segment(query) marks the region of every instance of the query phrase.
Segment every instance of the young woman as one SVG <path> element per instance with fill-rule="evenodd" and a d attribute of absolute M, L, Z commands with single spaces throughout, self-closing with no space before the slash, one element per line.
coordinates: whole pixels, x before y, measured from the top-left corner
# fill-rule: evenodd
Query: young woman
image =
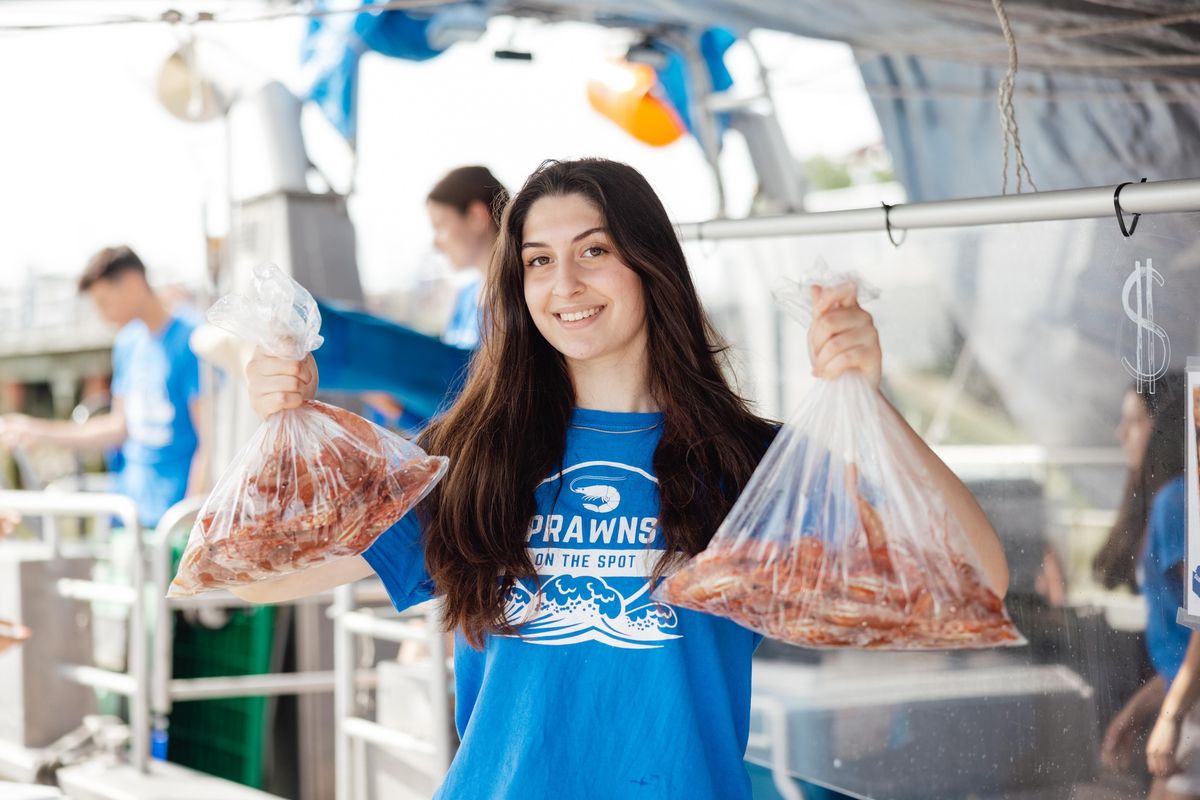
<path fill-rule="evenodd" d="M 1200 708 L 1196 702 L 1200 697 L 1200 632 L 1193 630 L 1189 635 L 1185 655 L 1170 685 L 1147 743 L 1147 765 L 1155 780 L 1149 800 L 1194 800 L 1200 796 Z M 1159 548 L 1164 551 L 1170 551 L 1180 556 L 1180 564 L 1185 550 L 1180 541 L 1186 534 L 1183 477 L 1170 482 L 1155 499 L 1151 520 L 1151 546 L 1166 533 L 1175 544 Z M 1199 395 L 1193 403 L 1193 424 L 1196 436 L 1200 436 L 1200 401 Z M 1188 576 L 1176 574 L 1185 587 Z M 1186 601 L 1181 597 L 1179 601 L 1182 606 Z"/>
<path fill-rule="evenodd" d="M 1096 555 L 1093 566 L 1098 580 L 1107 588 L 1124 586 L 1137 591 L 1136 567 L 1145 544 L 1151 501 L 1164 485 L 1184 470 L 1184 456 L 1178 430 L 1168 431 L 1168 436 L 1159 438 L 1153 448 L 1149 448 L 1156 423 L 1165 407 L 1181 403 L 1182 379 L 1177 373 L 1168 373 L 1158 384 L 1156 393 L 1140 393 L 1131 387 L 1127 391 L 1123 400 L 1121 418 L 1116 430 L 1129 470 L 1117 519 L 1104 544 Z M 1171 419 L 1167 425 L 1183 425 L 1179 420 Z"/>
<path fill-rule="evenodd" d="M 450 456 L 451 470 L 422 506 L 387 531 L 361 558 L 348 559 L 240 591 L 249 600 L 278 602 L 378 573 L 398 609 L 440 595 L 446 626 L 456 631 L 456 713 L 461 746 L 438 796 L 460 800 L 537 797 L 741 800 L 751 795 L 743 758 L 748 734 L 751 656 L 761 637 L 725 619 L 661 605 L 648 599 L 653 581 L 704 548 L 773 437 L 774 425 L 755 416 L 731 389 L 722 370 L 720 345 L 703 312 L 673 228 L 659 200 L 639 172 L 617 162 L 591 159 L 543 164 L 506 208 L 484 295 L 490 324 L 460 399 L 421 438 L 428 452 Z M 872 319 L 845 288 L 814 292 L 816 320 L 808 336 L 814 372 L 827 379 L 857 369 L 878 387 L 882 357 Z M 1008 582 L 1005 561 L 994 532 L 969 492 L 908 427 L 904 427 L 971 539 L 993 588 L 1002 595 Z M 257 356 L 247 371 L 254 408 L 263 417 L 312 397 L 318 382 L 312 365 Z"/>
<path fill-rule="evenodd" d="M 475 165 L 455 168 L 442 177 L 432 188 L 426 198 L 426 208 L 433 235 L 433 246 L 445 256 L 454 271 L 477 271 L 458 289 L 451 315 L 440 337 L 444 344 L 471 351 L 479 345 L 482 317 L 479 304 L 482 275 L 487 266 L 499 232 L 498 216 L 508 197 L 508 190 L 486 167 Z M 406 408 L 387 388 L 394 381 L 411 384 L 410 366 L 406 365 L 397 373 L 370 361 L 357 370 L 347 370 L 344 362 L 335 364 L 333 390 L 347 388 L 338 385 L 342 380 L 371 388 L 360 395 L 369 407 L 371 421 L 393 429 L 414 430 L 425 427 L 426 416 Z M 330 359 L 345 359 L 345 348 L 336 347 L 317 351 L 317 358 L 325 367 L 330 366 Z M 322 313 L 325 318 L 340 313 L 323 305 Z M 429 369 L 436 375 L 438 370 L 430 364 Z"/>
<path fill-rule="evenodd" d="M 1182 666 L 1188 641 L 1188 630 L 1175 622 L 1176 612 L 1184 603 L 1184 574 L 1186 570 L 1186 536 L 1184 520 L 1184 422 L 1186 415 L 1185 379 L 1182 373 L 1172 371 L 1156 382 L 1154 395 L 1144 395 L 1128 390 L 1118 435 L 1131 458 L 1130 486 L 1135 487 L 1133 500 L 1127 496 L 1124 514 L 1131 507 L 1140 509 L 1141 528 L 1127 531 L 1138 546 L 1137 574 L 1139 591 L 1145 596 L 1147 611 L 1145 642 L 1153 676 L 1140 687 L 1109 723 L 1103 743 L 1102 762 L 1119 770 L 1130 765 L 1137 742 L 1160 713 L 1166 692 Z M 1160 798 L 1165 788 L 1156 786 L 1151 797 Z M 1153 486 L 1154 490 L 1150 496 L 1136 497 Z M 1200 762 L 1195 762 L 1192 767 L 1200 777 Z"/>
<path fill-rule="evenodd" d="M 450 171 L 429 192 L 426 203 L 427 212 L 434 232 L 434 245 L 447 259 L 455 270 L 486 269 L 499 232 L 497 219 L 508 197 L 508 192 L 490 170 L 482 166 L 464 166 Z M 482 279 L 476 276 L 460 289 L 453 312 L 442 337 L 446 343 L 465 348 L 477 347 L 480 337 L 479 297 Z"/>

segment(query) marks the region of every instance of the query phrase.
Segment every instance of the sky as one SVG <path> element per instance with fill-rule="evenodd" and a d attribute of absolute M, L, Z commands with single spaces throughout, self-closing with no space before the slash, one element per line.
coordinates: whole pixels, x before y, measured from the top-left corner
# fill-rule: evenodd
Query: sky
<path fill-rule="evenodd" d="M 154 91 L 160 65 L 183 42 L 184 31 L 157 24 L 28 32 L 0 31 L 0 202 L 0 291 L 35 275 L 75 276 L 93 250 L 122 241 L 138 250 L 158 281 L 198 282 L 203 274 L 205 230 L 220 235 L 227 226 L 224 122 L 187 123 L 168 115 Z M 664 148 L 644 146 L 588 106 L 585 85 L 607 59 L 624 53 L 630 34 L 588 26 L 496 18 L 479 42 L 457 44 L 436 59 L 418 64 L 368 54 L 361 63 L 357 171 L 348 148 L 314 107 L 305 106 L 302 127 L 308 155 L 339 191 L 355 180 L 349 208 L 357 230 L 359 267 L 365 289 L 376 293 L 400 286 L 436 266 L 423 201 L 428 190 L 445 171 L 464 163 L 486 163 L 512 189 L 545 158 L 600 155 L 629 162 L 645 174 L 677 221 L 708 219 L 716 211 L 716 193 L 697 144 L 690 136 Z M 882 138 L 848 47 L 758 31 L 753 39 L 770 69 L 784 132 L 797 159 L 819 154 L 838 157 Z M 244 96 L 272 79 L 302 92 L 298 55 L 304 21 L 287 18 L 268 22 L 202 25 L 195 32 L 201 67 Z M 747 154 L 736 140 L 728 140 L 721 163 L 733 215 L 745 214 L 755 184 Z M 756 69 L 747 47 L 735 45 L 728 58 L 738 88 L 753 88 Z M 243 163 L 253 148 L 233 131 L 235 190 L 254 166 Z M 532 51 L 533 62 L 496 61 L 491 52 L 502 47 Z"/>

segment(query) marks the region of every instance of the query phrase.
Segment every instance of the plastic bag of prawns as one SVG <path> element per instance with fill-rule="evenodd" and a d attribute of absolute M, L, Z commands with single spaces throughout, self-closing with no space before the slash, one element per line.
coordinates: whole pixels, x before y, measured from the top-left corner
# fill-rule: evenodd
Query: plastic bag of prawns
<path fill-rule="evenodd" d="M 188 595 L 267 580 L 340 558 L 360 554 L 432 489 L 446 469 L 447 458 L 429 456 L 414 444 L 343 409 L 310 400 L 298 408 L 281 411 L 265 420 L 223 473 L 198 514 L 168 596 Z M 261 346 L 274 356 L 299 360 L 321 345 L 319 312 L 310 293 L 275 266 L 258 266 L 247 296 L 227 295 L 209 310 L 207 320 Z"/>
<path fill-rule="evenodd" d="M 783 427 L 708 547 L 658 587 L 654 597 L 669 604 L 726 617 L 769 637 L 805 647 L 912 650 L 976 648 L 1024 643 L 999 598 L 988 586 L 966 535 L 936 488 L 886 403 L 859 373 L 848 373 L 831 380 L 818 380 Z M 861 302 L 874 293 L 853 275 L 833 274 L 821 264 L 814 276 L 775 292 L 782 305 L 807 326 L 811 319 L 811 286 L 833 287 L 854 280 Z"/>

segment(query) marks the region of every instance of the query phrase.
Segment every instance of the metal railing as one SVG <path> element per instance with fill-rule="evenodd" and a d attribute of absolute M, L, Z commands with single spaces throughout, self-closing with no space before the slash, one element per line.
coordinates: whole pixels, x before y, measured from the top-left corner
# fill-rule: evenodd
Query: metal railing
<path fill-rule="evenodd" d="M 56 582 L 55 591 L 63 597 L 79 601 L 105 601 L 129 607 L 130 630 L 127 648 L 127 674 L 87 665 L 61 664 L 56 668 L 65 679 L 94 688 L 111 691 L 129 698 L 131 738 L 131 755 L 134 766 L 142 772 L 148 771 L 150 721 L 149 716 L 148 673 L 142 592 L 145 562 L 136 507 L 132 500 L 122 495 L 99 493 L 40 492 L 0 490 L 0 507 L 16 511 L 21 514 L 46 516 L 95 515 L 97 519 L 116 516 L 131 535 L 134 551 L 131 568 L 130 586 L 125 587 L 89 580 L 65 580 Z M 58 554 L 59 543 L 56 536 L 49 541 L 53 554 Z"/>
<path fill-rule="evenodd" d="M 154 612 L 156 621 L 152 655 L 150 709 L 155 726 L 161 728 L 175 701 L 263 696 L 315 694 L 334 691 L 337 678 L 334 670 L 203 677 L 199 678 L 173 678 L 173 659 L 172 611 L 199 608 L 248 608 L 256 605 L 224 590 L 188 597 L 166 597 L 172 575 L 172 546 L 177 537 L 191 526 L 204 498 L 196 497 L 186 499 L 168 509 L 155 529 L 151 542 L 151 570 L 155 602 Z M 387 596 L 380 583 L 374 582 L 360 588 L 364 601 L 385 602 Z M 348 679 L 356 687 L 374 687 L 376 680 L 375 671 L 354 671 Z M 324 592 L 297 600 L 288 605 L 330 604 L 334 601 L 334 592 Z"/>
<path fill-rule="evenodd" d="M 133 553 L 128 585 L 76 579 L 59 579 L 53 588 L 61 597 L 81 602 L 108 602 L 129 609 L 127 673 L 81 664 L 59 664 L 56 668 L 64 678 L 97 689 L 109 690 L 130 699 L 131 761 L 139 771 L 148 772 L 153 728 L 162 729 L 174 701 L 272 695 L 299 695 L 334 691 L 337 722 L 335 755 L 338 800 L 361 797 L 365 779 L 361 759 L 351 758 L 352 748 L 367 743 L 424 757 L 435 781 L 447 772 L 455 747 L 450 720 L 450 674 L 444 637 L 437 622 L 436 604 L 428 625 L 417 624 L 414 619 L 383 619 L 358 609 L 360 604 L 387 602 L 387 594 L 378 580 L 347 586 L 298 600 L 296 604 L 334 604 L 330 612 L 335 621 L 334 670 L 179 679 L 172 675 L 173 647 L 172 611 L 188 608 L 242 608 L 254 605 L 224 590 L 191 597 L 166 597 L 172 574 L 172 543 L 190 527 L 202 504 L 201 496 L 186 499 L 167 510 L 145 545 L 134 504 L 128 497 L 108 493 L 0 490 L 0 508 L 43 517 L 94 516 L 97 530 L 108 532 L 107 520 L 115 515 L 131 533 Z M 429 741 L 354 715 L 354 693 L 378 685 L 377 670 L 357 668 L 354 662 L 355 636 L 393 642 L 418 641 L 427 645 L 431 655 L 426 671 L 432 704 L 434 737 Z M 47 526 L 47 543 L 57 555 L 61 544 L 55 526 Z M 148 617 L 154 621 L 148 654 L 145 623 Z M 152 591 L 153 609 L 145 608 L 147 577 Z"/>
<path fill-rule="evenodd" d="M 412 619 L 384 619 L 355 609 L 360 598 L 354 585 L 347 585 L 335 589 L 335 603 L 331 610 L 335 623 L 335 715 L 337 720 L 335 746 L 335 800 L 360 800 L 366 796 L 365 754 L 361 747 L 366 744 L 423 757 L 419 763 L 409 762 L 427 772 L 437 783 L 446 774 L 457 745 L 452 734 L 450 700 L 452 688 L 444 636 L 440 624 L 440 603 L 435 602 L 428 604 L 431 609 L 423 626 Z M 358 716 L 355 707 L 355 664 L 356 636 L 398 643 L 411 641 L 424 643 L 429 649 L 429 664 L 423 671 L 426 678 L 433 712 L 431 722 L 432 740 L 427 740 Z"/>

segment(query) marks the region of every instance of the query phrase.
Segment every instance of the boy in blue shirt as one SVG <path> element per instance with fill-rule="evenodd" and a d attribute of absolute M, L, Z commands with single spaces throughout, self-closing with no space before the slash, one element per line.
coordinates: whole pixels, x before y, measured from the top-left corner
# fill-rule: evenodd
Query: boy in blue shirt
<path fill-rule="evenodd" d="M 127 246 L 103 248 L 90 259 L 78 283 L 79 291 L 88 295 L 105 321 L 120 328 L 113 347 L 112 411 L 81 423 L 39 419 L 17 414 L 0 417 L 0 442 L 12 446 L 48 444 L 74 449 L 103 449 L 120 446 L 124 465 L 118 476 L 118 489 L 136 502 L 141 524 L 152 528 L 171 505 L 203 488 L 206 452 L 200 432 L 198 361 L 188 342 L 196 323 L 169 310 L 147 283 L 144 262 Z"/>

